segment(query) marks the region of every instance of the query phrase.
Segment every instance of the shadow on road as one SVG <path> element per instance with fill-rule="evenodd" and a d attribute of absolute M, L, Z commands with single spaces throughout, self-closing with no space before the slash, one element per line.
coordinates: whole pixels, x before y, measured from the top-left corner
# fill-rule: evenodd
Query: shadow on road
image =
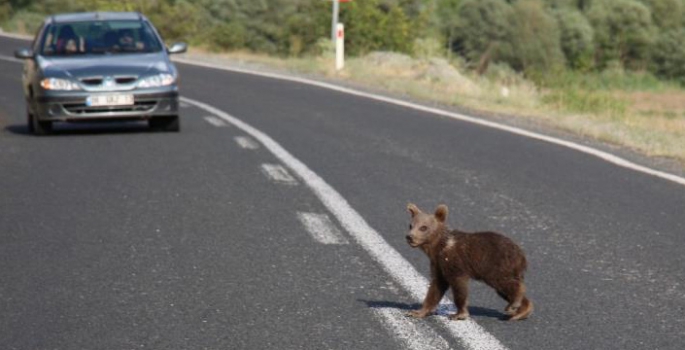
<path fill-rule="evenodd" d="M 40 137 L 84 135 L 98 135 L 121 134 L 149 133 L 153 132 L 148 126 L 147 122 L 99 122 L 97 123 L 56 123 L 53 128 L 52 132 L 47 135 Z M 6 125 L 5 130 L 13 134 L 25 136 L 35 136 L 29 130 L 27 124 Z"/>

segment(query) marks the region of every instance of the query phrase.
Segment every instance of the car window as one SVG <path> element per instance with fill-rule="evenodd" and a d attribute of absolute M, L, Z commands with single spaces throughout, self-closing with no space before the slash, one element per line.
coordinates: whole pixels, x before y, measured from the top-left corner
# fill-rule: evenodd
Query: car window
<path fill-rule="evenodd" d="M 162 45 L 149 24 L 142 21 L 93 21 L 91 22 L 57 23 L 50 24 L 44 32 L 41 44 L 41 54 L 47 56 L 63 56 L 85 54 L 117 54 L 158 52 L 162 49 Z"/>

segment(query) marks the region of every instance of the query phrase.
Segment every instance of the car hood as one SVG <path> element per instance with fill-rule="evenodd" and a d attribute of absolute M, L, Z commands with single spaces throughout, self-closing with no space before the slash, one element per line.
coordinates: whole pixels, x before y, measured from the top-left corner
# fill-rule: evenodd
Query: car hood
<path fill-rule="evenodd" d="M 162 73 L 167 73 L 174 74 L 174 68 L 163 53 L 150 53 L 144 54 L 93 55 L 73 57 L 50 57 L 40 56 L 37 61 L 45 77 L 63 77 L 80 78 L 98 76 L 141 76 Z"/>

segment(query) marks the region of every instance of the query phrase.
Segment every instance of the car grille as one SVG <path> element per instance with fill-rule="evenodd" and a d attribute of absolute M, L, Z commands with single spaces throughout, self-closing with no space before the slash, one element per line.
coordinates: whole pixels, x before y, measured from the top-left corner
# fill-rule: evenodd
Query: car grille
<path fill-rule="evenodd" d="M 101 86 L 104 80 L 104 77 L 90 77 L 86 78 L 80 78 L 81 83 L 88 87 L 97 87 Z M 133 83 L 137 80 L 137 76 L 118 76 L 113 78 L 114 82 L 118 85 L 125 85 Z"/>
<path fill-rule="evenodd" d="M 63 104 L 64 109 L 69 113 L 75 115 L 84 115 L 102 113 L 119 113 L 148 112 L 154 109 L 157 103 L 156 101 L 136 101 L 132 106 L 114 106 L 110 107 L 106 106 L 98 107 L 90 107 L 83 103 L 75 103 Z"/>

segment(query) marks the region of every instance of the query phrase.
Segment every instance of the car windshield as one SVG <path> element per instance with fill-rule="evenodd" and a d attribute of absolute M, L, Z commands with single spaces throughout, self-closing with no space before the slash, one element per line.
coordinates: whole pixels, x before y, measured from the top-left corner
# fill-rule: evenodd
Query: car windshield
<path fill-rule="evenodd" d="M 126 20 L 110 21 L 77 22 L 69 23 L 55 23 L 48 26 L 44 32 L 41 44 L 41 54 L 47 56 L 60 56 L 90 54 L 100 54 L 143 53 L 158 52 L 162 49 L 162 45 L 149 24 L 143 21 Z"/>

